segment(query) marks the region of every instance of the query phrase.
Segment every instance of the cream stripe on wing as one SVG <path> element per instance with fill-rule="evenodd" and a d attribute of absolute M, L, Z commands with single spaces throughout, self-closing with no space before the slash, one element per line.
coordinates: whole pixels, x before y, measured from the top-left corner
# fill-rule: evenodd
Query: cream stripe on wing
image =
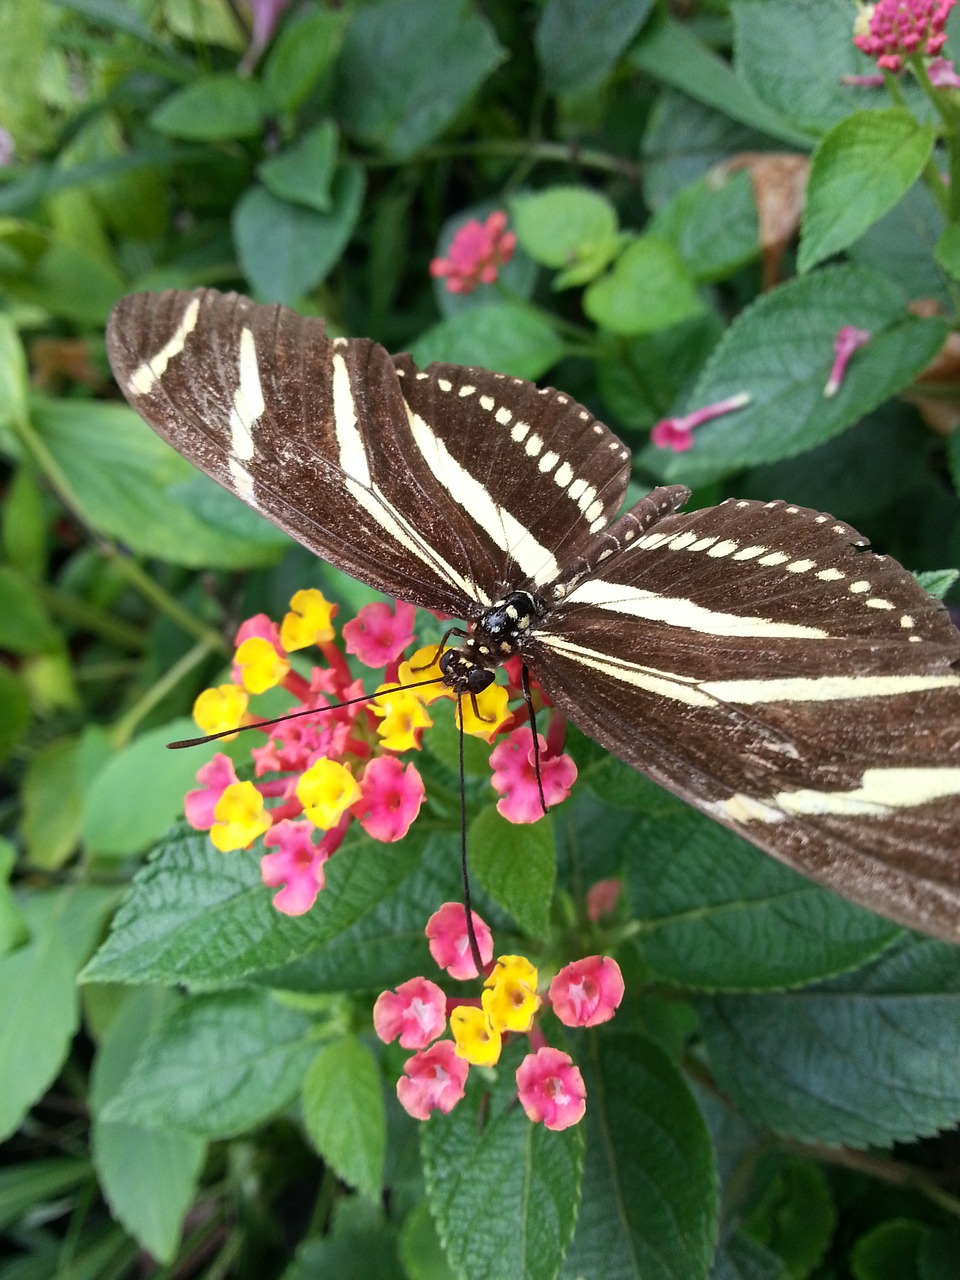
<path fill-rule="evenodd" d="M 254 455 L 255 449 L 253 431 L 265 407 L 253 334 L 248 327 L 241 331 L 239 349 L 238 382 L 229 419 L 232 457 L 242 462 L 250 461 Z"/>
<path fill-rule="evenodd" d="M 744 705 L 777 702 L 823 702 L 849 699 L 882 698 L 940 688 L 960 687 L 960 675 L 920 675 L 886 676 L 881 675 L 847 676 L 826 675 L 821 677 L 806 677 L 716 681 L 705 682 L 699 687 L 722 701 Z"/>
<path fill-rule="evenodd" d="M 749 638 L 776 638 L 789 637 L 813 639 L 827 639 L 828 633 L 817 627 L 753 616 L 743 616 L 708 609 L 686 598 L 663 596 L 651 591 L 596 579 L 588 579 L 572 590 L 565 603 L 591 605 L 620 615 L 641 618 L 712 635 Z"/>
<path fill-rule="evenodd" d="M 183 351 L 186 341 L 195 328 L 199 316 L 200 298 L 194 298 L 185 311 L 179 325 L 171 338 L 155 355 L 142 363 L 131 376 L 128 382 L 128 389 L 136 396 L 149 395 L 163 376 L 171 360 Z"/>
<path fill-rule="evenodd" d="M 693 706 L 714 707 L 719 705 L 717 699 L 702 691 L 692 678 L 613 658 L 606 654 L 588 649 L 551 634 L 538 636 L 538 642 L 591 669 L 597 670 L 625 684 Z"/>
<path fill-rule="evenodd" d="M 783 791 L 762 799 L 739 793 L 704 807 L 711 816 L 745 824 L 753 822 L 776 824 L 796 816 L 887 817 L 896 810 L 914 808 L 960 794 L 960 767 L 929 767 L 871 768 L 864 771 L 859 787 L 840 791 L 806 789 Z"/>

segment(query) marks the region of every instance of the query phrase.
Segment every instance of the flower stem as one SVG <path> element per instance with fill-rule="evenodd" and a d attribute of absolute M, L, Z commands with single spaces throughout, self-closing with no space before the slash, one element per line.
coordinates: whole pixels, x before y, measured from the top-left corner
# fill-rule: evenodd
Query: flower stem
<path fill-rule="evenodd" d="M 130 741 L 139 723 L 197 666 L 220 647 L 218 638 L 216 647 L 203 640 L 195 645 L 161 676 L 113 726 L 109 732 L 113 745 L 119 749 Z"/>
<path fill-rule="evenodd" d="M 152 578 L 134 558 L 121 552 L 117 545 L 108 543 L 101 548 L 104 554 L 112 559 L 117 569 L 134 589 L 185 632 L 208 646 L 211 652 L 229 653 L 229 649 L 222 637 L 213 629 L 199 621 L 164 588 Z"/>

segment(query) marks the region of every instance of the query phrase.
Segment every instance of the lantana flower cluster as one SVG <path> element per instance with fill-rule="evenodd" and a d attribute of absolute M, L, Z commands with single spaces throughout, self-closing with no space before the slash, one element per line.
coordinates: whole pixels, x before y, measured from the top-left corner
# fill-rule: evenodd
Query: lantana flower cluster
<path fill-rule="evenodd" d="M 433 259 L 430 264 L 430 274 L 436 278 L 446 278 L 448 292 L 469 294 L 481 283 L 493 283 L 497 278 L 501 267 L 509 262 L 513 255 L 517 241 L 515 233 L 507 230 L 507 214 L 502 211 L 494 211 L 482 222 L 472 219 L 459 228 L 453 237 L 447 251 L 447 257 Z"/>
<path fill-rule="evenodd" d="M 251 750 L 255 781 L 240 781 L 230 757 L 220 752 L 197 773 L 199 787 L 186 795 L 185 812 L 192 827 L 209 832 L 213 844 L 222 851 L 249 848 L 260 836 L 270 852 L 261 858 L 261 876 L 268 886 L 280 888 L 273 901 L 279 911 L 296 916 L 310 909 L 325 884 L 324 866 L 355 821 L 374 839 L 393 843 L 405 837 L 425 798 L 425 786 L 415 763 L 400 760 L 401 753 L 421 748 L 422 733 L 434 723 L 427 708 L 438 699 L 456 696 L 441 681 L 438 645 L 413 649 L 415 609 L 404 602 L 367 604 L 337 634 L 333 624 L 338 608 L 315 589 L 297 591 L 280 626 L 262 613 L 245 621 L 237 631 L 231 681 L 202 692 L 194 704 L 194 719 L 206 735 L 249 725 L 266 740 Z M 515 713 L 508 704 L 520 695 L 520 672 L 518 664 L 508 670 L 508 685 L 495 684 L 461 703 L 464 732 L 497 743 L 490 757 L 500 813 L 512 822 L 532 822 L 542 814 L 533 761 L 533 739 L 522 704 Z M 547 806 L 565 800 L 576 777 L 576 765 L 562 750 L 566 727 L 562 717 L 552 713 L 545 737 L 539 736 L 541 777 Z M 249 710 L 250 697 L 280 686 L 293 697 L 295 718 L 264 725 Z M 365 697 L 363 681 L 353 676 L 346 655 L 383 674 L 374 692 Z M 292 665 L 291 654 L 318 649 L 321 661 L 305 673 Z"/>
<path fill-rule="evenodd" d="M 374 1027 L 381 1040 L 414 1050 L 396 1087 L 400 1103 L 411 1116 L 425 1121 L 434 1109 L 446 1114 L 463 1098 L 470 1066 L 495 1067 L 508 1037 L 525 1033 L 530 1039 L 532 1049 L 515 1072 L 519 1100 L 529 1119 L 557 1132 L 580 1122 L 585 1112 L 586 1092 L 582 1075 L 569 1054 L 548 1045 L 537 1020 L 549 1007 L 567 1027 L 593 1027 L 611 1019 L 624 996 L 622 971 L 613 958 L 596 955 L 569 963 L 557 973 L 544 996 L 538 992 L 539 970 L 522 955 L 500 955 L 493 964 L 493 939 L 490 929 L 475 911 L 470 914 L 484 972 L 483 991 L 479 998 L 449 999 L 437 984 L 420 975 L 379 996 L 374 1009 Z M 429 919 L 426 930 L 431 954 L 439 966 L 458 981 L 480 977 L 470 949 L 465 908 L 460 903 L 446 903 Z M 451 1038 L 441 1038 L 449 1023 Z"/>
<path fill-rule="evenodd" d="M 897 75 L 903 68 L 905 59 L 913 55 L 937 57 L 946 42 L 945 23 L 956 0 L 879 0 L 876 4 L 864 6 L 855 26 L 854 44 L 865 53 L 876 58 L 878 67 Z"/>

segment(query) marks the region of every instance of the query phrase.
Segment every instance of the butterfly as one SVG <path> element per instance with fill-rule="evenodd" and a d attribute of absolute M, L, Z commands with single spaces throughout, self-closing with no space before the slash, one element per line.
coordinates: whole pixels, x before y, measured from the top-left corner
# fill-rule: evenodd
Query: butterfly
<path fill-rule="evenodd" d="M 500 663 L 517 654 L 568 720 L 642 773 L 788 865 L 896 922 L 960 942 L 960 636 L 942 607 L 896 561 L 869 551 L 866 539 L 840 519 L 784 502 L 734 500 L 684 514 L 687 488 L 659 487 L 621 514 L 631 465 L 629 450 L 592 412 L 562 392 L 482 369 L 435 362 L 423 371 L 369 339 L 327 337 L 323 321 L 230 293 L 201 290 L 135 294 L 119 300 L 108 325 L 107 350 L 119 386 L 137 413 L 181 454 L 320 557 L 377 589 L 467 622 L 465 643 L 445 654 L 445 681 L 461 694 L 485 687 Z"/>

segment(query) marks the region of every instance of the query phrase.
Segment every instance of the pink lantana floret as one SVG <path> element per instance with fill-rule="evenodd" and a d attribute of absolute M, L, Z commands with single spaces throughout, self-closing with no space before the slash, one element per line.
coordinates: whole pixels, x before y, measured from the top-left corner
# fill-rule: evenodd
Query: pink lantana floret
<path fill-rule="evenodd" d="M 473 219 L 460 227 L 451 240 L 447 258 L 436 258 L 430 262 L 430 272 L 433 277 L 446 277 L 448 291 L 455 293 L 470 293 L 481 283 L 491 283 L 496 280 L 500 267 L 510 261 L 516 245 L 516 235 L 506 231 L 507 214 L 496 210 L 483 223 Z"/>
<path fill-rule="evenodd" d="M 373 759 L 368 763 L 360 780 L 361 800 L 352 807 L 352 811 L 366 831 L 375 839 L 386 842 L 394 842 L 403 838 L 418 815 L 425 796 L 425 787 L 419 772 L 413 762 L 404 766 L 396 757 L 384 755 Z"/>
<path fill-rule="evenodd" d="M 595 882 L 588 891 L 586 897 L 586 906 L 587 916 L 590 921 L 596 922 L 613 912 L 619 899 L 623 883 L 616 876 Z"/>
<path fill-rule="evenodd" d="M 531 1121 L 542 1123 L 550 1130 L 561 1131 L 579 1122 L 585 1113 L 586 1091 L 581 1073 L 566 1053 L 550 1047 L 543 1047 L 523 1060 L 516 1074 L 519 1098 L 525 1112 Z"/>
<path fill-rule="evenodd" d="M 870 332 L 850 325 L 839 328 L 834 340 L 834 362 L 823 392 L 824 398 L 830 398 L 836 394 L 844 378 L 853 353 L 868 342 L 872 336 Z"/>
<path fill-rule="evenodd" d="M 264 855 L 260 861 L 261 878 L 268 887 L 284 886 L 273 898 L 273 906 L 283 914 L 294 916 L 303 914 L 311 908 L 325 884 L 323 864 L 330 855 L 330 849 L 321 842 L 315 843 L 313 839 L 316 829 L 311 822 L 286 819 L 276 823 L 264 837 L 264 846 L 277 848 L 277 852 Z"/>
<path fill-rule="evenodd" d="M 656 447 L 681 452 L 689 450 L 693 445 L 692 432 L 700 425 L 748 405 L 751 400 L 750 394 L 744 391 L 729 396 L 705 406 L 686 415 L 661 420 L 651 430 L 651 441 Z"/>
<path fill-rule="evenodd" d="M 496 808 L 509 821 L 519 824 L 536 822 L 543 814 L 534 764 L 533 735 L 529 726 L 522 726 L 511 733 L 495 747 L 489 758 L 494 771 L 490 782 L 501 797 Z M 544 799 L 548 807 L 558 804 L 567 798 L 577 776 L 577 768 L 571 757 L 563 753 L 553 756 L 548 755 L 546 740 L 539 734 L 540 753 L 539 764 Z"/>
<path fill-rule="evenodd" d="M 549 1002 L 560 1021 L 569 1027 L 586 1027 L 598 1025 L 611 1020 L 623 997 L 624 987 L 622 973 L 616 961 L 611 958 L 596 955 L 567 964 L 554 978 L 549 990 Z"/>
<path fill-rule="evenodd" d="M 397 1082 L 397 1097 L 404 1108 L 414 1119 L 427 1120 L 431 1111 L 436 1109 L 446 1114 L 463 1098 L 470 1064 L 456 1055 L 454 1043 L 449 1040 L 442 1040 L 414 1054 L 404 1065 L 404 1076 Z"/>
<path fill-rule="evenodd" d="M 373 668 L 380 668 L 397 661 L 414 640 L 415 608 L 411 605 L 397 600 L 395 609 L 385 602 L 371 603 L 360 609 L 357 615 L 343 626 L 342 632 L 347 652 L 356 655 L 361 662 Z"/>
<path fill-rule="evenodd" d="M 217 753 L 207 764 L 200 768 L 197 774 L 197 781 L 204 785 L 187 793 L 184 802 L 185 815 L 189 824 L 197 830 L 209 830 L 214 823 L 216 806 L 226 788 L 237 783 L 238 779 L 232 761 L 222 753 Z"/>
<path fill-rule="evenodd" d="M 462 904 L 450 902 L 444 904 L 429 919 L 425 930 L 431 954 L 435 962 L 452 977 L 459 980 L 465 980 L 477 977 L 478 973 L 471 954 L 466 924 L 466 912 Z M 493 939 L 490 929 L 476 912 L 471 912 L 471 918 L 483 966 L 489 965 L 493 956 Z"/>
<path fill-rule="evenodd" d="M 443 1033 L 446 1025 L 446 996 L 439 986 L 423 977 L 418 976 L 403 983 L 393 991 L 382 992 L 375 1003 L 373 1014 L 374 1028 L 379 1038 L 387 1044 L 398 1038 L 400 1045 L 407 1049 L 423 1049 Z"/>
<path fill-rule="evenodd" d="M 956 0 L 880 0 L 864 10 L 855 27 L 853 42 L 862 52 L 876 58 L 878 67 L 897 75 L 903 68 L 904 59 L 915 54 L 930 57 L 938 56 L 946 42 L 945 23 Z"/>

